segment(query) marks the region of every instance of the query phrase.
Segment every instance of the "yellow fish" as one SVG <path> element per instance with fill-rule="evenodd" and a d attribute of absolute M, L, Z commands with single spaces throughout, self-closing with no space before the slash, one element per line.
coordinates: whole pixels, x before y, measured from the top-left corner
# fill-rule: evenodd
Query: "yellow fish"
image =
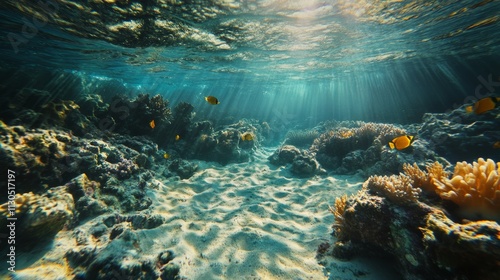
<path fill-rule="evenodd" d="M 153 119 L 149 124 L 152 129 L 156 128 L 155 127 L 155 122 Z"/>
<path fill-rule="evenodd" d="M 220 104 L 219 100 L 216 97 L 212 96 L 206 96 L 205 99 L 209 104 L 214 105 Z"/>
<path fill-rule="evenodd" d="M 250 141 L 254 140 L 254 138 L 253 134 L 249 132 L 244 132 L 246 133 L 242 134 L 241 139 L 244 141 Z"/>
<path fill-rule="evenodd" d="M 498 141 L 493 144 L 493 148 L 498 149 L 500 148 L 500 141 Z"/>
<path fill-rule="evenodd" d="M 176 142 L 177 141 L 180 140 L 181 136 L 180 138 L 180 135 L 177 134 L 175 137 Z"/>
<path fill-rule="evenodd" d="M 167 159 L 171 156 L 167 153 L 164 153 L 163 157 L 166 159 Z"/>
<path fill-rule="evenodd" d="M 491 97 L 486 97 L 479 100 L 472 106 L 467 106 L 465 109 L 467 113 L 471 113 L 473 112 L 476 114 L 482 114 L 489 111 L 494 109 L 498 104 L 500 100 L 500 97 L 495 97 L 489 96 Z"/>
<path fill-rule="evenodd" d="M 393 149 L 402 150 L 407 148 L 412 144 L 414 140 L 414 136 L 404 135 L 394 138 L 392 141 L 391 140 L 388 144 L 391 149 Z"/>

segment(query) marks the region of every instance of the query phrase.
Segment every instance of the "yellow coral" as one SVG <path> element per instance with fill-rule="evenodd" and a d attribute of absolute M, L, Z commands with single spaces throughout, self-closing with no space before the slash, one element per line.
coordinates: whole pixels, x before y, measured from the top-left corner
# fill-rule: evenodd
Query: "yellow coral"
<path fill-rule="evenodd" d="M 431 164 L 426 167 L 427 172 L 422 171 L 417 165 L 416 162 L 412 165 L 405 163 L 403 167 L 404 174 L 410 177 L 413 181 L 413 187 L 417 187 L 430 192 L 434 192 L 435 187 L 433 183 L 433 178 L 437 179 L 446 178 L 450 175 L 444 170 L 443 166 L 437 161 Z"/>
<path fill-rule="evenodd" d="M 432 181 L 435 186 L 435 191 L 441 198 L 450 200 L 463 208 L 463 212 L 468 218 L 477 217 L 477 213 L 481 218 L 490 218 L 498 220 L 500 217 L 500 163 L 496 163 L 490 159 L 485 160 L 480 157 L 477 162 L 473 162 L 472 166 L 466 162 L 458 162 L 455 167 L 453 175 L 451 179 L 445 178 L 433 178 Z"/>
<path fill-rule="evenodd" d="M 330 207 L 329 206 L 329 211 L 334 215 L 335 219 L 333 226 L 337 238 L 341 239 L 341 229 L 343 226 L 344 220 L 344 216 L 347 200 L 347 195 L 345 195 L 341 197 L 337 197 L 335 200 L 335 204 L 334 208 Z"/>

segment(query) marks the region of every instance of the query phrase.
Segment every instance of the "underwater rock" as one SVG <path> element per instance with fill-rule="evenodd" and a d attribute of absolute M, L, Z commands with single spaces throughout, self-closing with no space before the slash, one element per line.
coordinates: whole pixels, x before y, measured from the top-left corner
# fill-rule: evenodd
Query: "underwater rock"
<path fill-rule="evenodd" d="M 27 193 L 16 196 L 16 218 L 18 218 L 16 225 L 16 240 L 20 244 L 40 241 L 50 239 L 67 225 L 72 222 L 74 215 L 74 201 L 72 195 L 67 192 L 67 186 L 61 186 L 48 190 L 44 195 L 38 195 L 31 193 Z M 2 218 L 0 222 L 1 226 L 6 227 L 7 220 L 6 217 L 10 216 L 7 210 L 7 204 L 0 205 L 0 213 Z"/>
<path fill-rule="evenodd" d="M 132 229 L 150 229 L 155 228 L 165 223 L 165 219 L 160 215 L 151 215 L 144 213 L 137 214 L 133 214 L 127 215 L 116 214 L 107 216 L 102 218 L 104 224 L 108 227 L 112 227 L 117 224 L 125 222 L 130 222 Z"/>
<path fill-rule="evenodd" d="M 423 117 L 423 122 L 419 130 L 419 135 L 427 140 L 430 144 L 433 150 L 451 162 L 462 161 L 472 161 L 479 157 L 488 158 L 500 158 L 500 149 L 495 149 L 493 144 L 500 140 L 500 118 L 497 117 L 500 112 L 500 107 L 483 114 L 466 113 L 464 105 L 448 113 L 426 113 Z"/>
<path fill-rule="evenodd" d="M 284 165 L 289 164 L 293 162 L 295 158 L 301 154 L 301 152 L 299 149 L 292 145 L 284 145 L 278 149 L 268 158 L 271 164 L 278 165 Z"/>
<path fill-rule="evenodd" d="M 334 233 L 337 239 L 332 249 L 334 256 L 343 259 L 350 258 L 356 255 L 361 255 L 377 257 L 393 257 L 396 264 L 404 279 L 448 279 L 449 275 L 447 271 L 436 266 L 423 252 L 425 251 L 418 228 L 424 225 L 424 216 L 432 210 L 428 207 L 422 207 L 416 203 L 409 203 L 403 207 L 399 207 L 384 197 L 371 194 L 366 187 L 355 195 L 347 199 L 344 206 L 338 208 L 334 228 Z M 434 278 L 429 278 L 432 274 Z"/>
<path fill-rule="evenodd" d="M 291 167 L 291 172 L 297 175 L 302 176 L 311 176 L 315 174 L 316 174 L 319 169 L 319 164 L 314 157 L 306 153 L 303 153 L 303 154 L 296 156 L 293 160 Z"/>
<path fill-rule="evenodd" d="M 141 257 L 140 250 L 140 240 L 135 232 L 128 229 L 109 243 L 92 257 L 90 258 L 91 262 L 85 269 L 85 279 L 129 279 L 126 277 L 131 277 L 134 279 L 155 279 L 159 277 L 159 273 L 155 262 L 146 257 Z M 72 255 L 76 255 L 74 252 Z"/>
<path fill-rule="evenodd" d="M 79 242 L 83 245 L 67 251 L 65 257 L 76 274 L 85 279 L 156 279 L 162 275 L 168 275 L 172 277 L 166 279 L 175 279 L 180 270 L 178 266 L 170 263 L 176 257 L 171 250 L 150 253 L 154 248 L 148 249 L 150 245 L 148 239 L 140 238 L 136 230 L 143 232 L 148 229 L 156 228 L 166 222 L 161 215 L 151 215 L 143 213 L 126 215 L 114 214 L 94 220 L 87 233 L 98 239 L 101 246 L 88 246 L 86 242 Z M 82 230 L 75 228 L 75 237 L 84 234 Z"/>
<path fill-rule="evenodd" d="M 21 193 L 32 191 L 36 192 L 43 190 L 42 185 L 59 185 L 64 181 L 68 180 L 79 174 L 77 162 L 69 161 L 68 154 L 69 146 L 73 145 L 72 136 L 65 132 L 51 130 L 37 129 L 27 129 L 15 126 L 8 126 L 0 120 L 0 159 L 5 166 L 19 174 L 24 174 L 17 179 L 17 192 Z M 0 185 L 7 184 L 3 181 Z"/>
<path fill-rule="evenodd" d="M 426 250 L 426 254 L 434 260 L 438 266 L 453 270 L 459 275 L 463 275 L 468 279 L 496 279 L 500 278 L 500 272 L 498 269 L 498 261 L 500 258 L 500 225 L 493 221 L 485 221 L 467 222 L 463 224 L 456 223 L 451 220 L 440 210 L 435 210 L 427 215 L 425 227 L 420 228 L 424 236 L 423 241 Z"/>
<path fill-rule="evenodd" d="M 227 164 L 231 162 L 243 162 L 248 161 L 253 150 L 251 149 L 241 149 L 239 145 L 241 140 L 240 138 L 241 133 L 237 130 L 233 128 L 227 128 L 222 130 L 216 131 L 210 135 L 201 134 L 195 143 L 193 149 L 192 157 L 205 160 L 214 161 L 223 164 Z"/>
<path fill-rule="evenodd" d="M 174 159 L 170 164 L 168 168 L 169 168 L 170 171 L 176 172 L 178 176 L 182 179 L 187 179 L 191 177 L 196 171 L 198 167 L 199 166 L 195 163 L 180 159 Z"/>
<path fill-rule="evenodd" d="M 117 178 L 113 177 L 109 177 L 107 181 L 102 185 L 101 190 L 102 191 L 100 199 L 104 201 L 108 206 L 114 209 L 120 209 L 125 212 L 136 210 L 142 210 L 148 208 L 152 203 L 151 199 L 146 196 L 144 188 L 140 188 L 140 183 L 134 180 L 120 182 Z"/>
<path fill-rule="evenodd" d="M 268 159 L 270 163 L 278 166 L 285 165 L 289 165 L 289 168 L 292 173 L 299 176 L 312 176 L 320 172 L 324 172 L 324 170 L 320 168 L 320 165 L 317 161 L 312 154 L 307 151 L 302 151 L 294 146 L 290 145 L 284 145 L 275 151 Z"/>
<path fill-rule="evenodd" d="M 71 193 L 75 202 L 77 217 L 80 220 L 99 215 L 106 212 L 110 211 L 107 206 L 104 202 L 98 199 L 100 195 L 100 183 L 93 181 L 89 180 L 85 173 L 84 173 L 73 179 L 66 185 L 68 188 L 68 192 Z"/>

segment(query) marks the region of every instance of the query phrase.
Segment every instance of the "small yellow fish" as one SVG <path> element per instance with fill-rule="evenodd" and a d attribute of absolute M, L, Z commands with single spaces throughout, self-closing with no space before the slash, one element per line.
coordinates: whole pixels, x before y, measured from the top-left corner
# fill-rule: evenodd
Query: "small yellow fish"
<path fill-rule="evenodd" d="M 253 134 L 249 132 L 245 132 L 245 133 L 241 135 L 242 142 L 243 141 L 250 141 L 254 140 L 254 138 Z"/>
<path fill-rule="evenodd" d="M 206 96 L 205 99 L 209 104 L 214 105 L 220 104 L 219 100 L 216 97 L 212 96 Z"/>
<path fill-rule="evenodd" d="M 171 156 L 167 153 L 164 153 L 163 157 L 166 159 L 167 159 Z"/>
<path fill-rule="evenodd" d="M 500 141 L 498 141 L 493 144 L 493 148 L 498 149 L 500 148 Z"/>
<path fill-rule="evenodd" d="M 152 129 L 156 128 L 155 127 L 155 122 L 153 119 L 149 124 Z"/>
<path fill-rule="evenodd" d="M 391 140 L 388 144 L 391 149 L 393 149 L 402 150 L 407 148 L 412 144 L 414 140 L 414 136 L 404 135 L 394 138 L 392 141 Z"/>
<path fill-rule="evenodd" d="M 177 141 L 181 139 L 180 135 L 177 134 L 175 137 L 176 142 Z"/>
<path fill-rule="evenodd" d="M 472 106 L 467 106 L 465 109 L 467 113 L 471 113 L 473 112 L 476 114 L 482 114 L 494 109 L 498 104 L 500 100 L 500 97 L 495 97 L 489 96 L 491 97 L 486 97 L 479 100 Z"/>

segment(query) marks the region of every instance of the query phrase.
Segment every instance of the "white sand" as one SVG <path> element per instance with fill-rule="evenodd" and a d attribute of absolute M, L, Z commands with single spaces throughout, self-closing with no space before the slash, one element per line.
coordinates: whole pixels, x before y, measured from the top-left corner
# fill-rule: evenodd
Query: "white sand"
<path fill-rule="evenodd" d="M 329 257 L 327 265 L 331 273 L 327 273 L 315 258 L 318 245 L 330 239 L 333 216 L 328 210 L 337 196 L 353 193 L 360 189 L 363 179 L 355 176 L 319 176 L 301 179 L 295 177 L 283 167 L 278 168 L 269 164 L 267 158 L 275 149 L 264 149 L 254 157 L 252 162 L 222 166 L 214 163 L 199 162 L 199 170 L 191 179 L 181 180 L 174 178 L 153 182 L 159 188 L 148 190 L 148 195 L 153 201 L 152 212 L 163 215 L 167 221 L 164 225 L 153 229 L 136 230 L 141 244 L 134 253 L 154 259 L 161 252 L 172 250 L 177 257 L 171 262 L 181 265 L 180 274 L 190 279 L 390 279 L 382 265 L 371 260 L 366 261 L 356 260 L 344 262 Z M 56 274 L 62 279 L 70 279 L 71 271 L 63 256 L 66 251 L 77 246 L 72 232 L 62 230 L 49 248 L 43 248 L 34 264 L 29 262 L 29 253 L 19 260 L 19 264 L 28 268 L 18 271 L 18 279 L 36 279 L 43 275 L 53 279 Z M 92 220 L 78 227 L 85 231 L 94 224 Z M 105 246 L 100 241 L 91 239 L 92 246 Z"/>
<path fill-rule="evenodd" d="M 162 243 L 166 246 L 171 247 L 178 257 L 173 261 L 181 265 L 181 274 L 189 279 L 327 279 L 323 267 L 318 264 L 315 258 L 317 246 L 321 243 L 329 240 L 334 216 L 328 211 L 328 206 L 334 204 L 335 197 L 359 190 L 362 179 L 357 177 L 343 177 L 317 176 L 310 178 L 298 179 L 282 167 L 278 168 L 269 164 L 267 158 L 274 149 L 270 149 L 256 155 L 253 162 L 223 166 L 212 163 L 200 162 L 200 171 L 188 180 L 166 181 L 159 191 L 153 195 L 155 212 L 160 213 L 169 219 L 167 225 L 161 227 L 166 233 Z"/>

